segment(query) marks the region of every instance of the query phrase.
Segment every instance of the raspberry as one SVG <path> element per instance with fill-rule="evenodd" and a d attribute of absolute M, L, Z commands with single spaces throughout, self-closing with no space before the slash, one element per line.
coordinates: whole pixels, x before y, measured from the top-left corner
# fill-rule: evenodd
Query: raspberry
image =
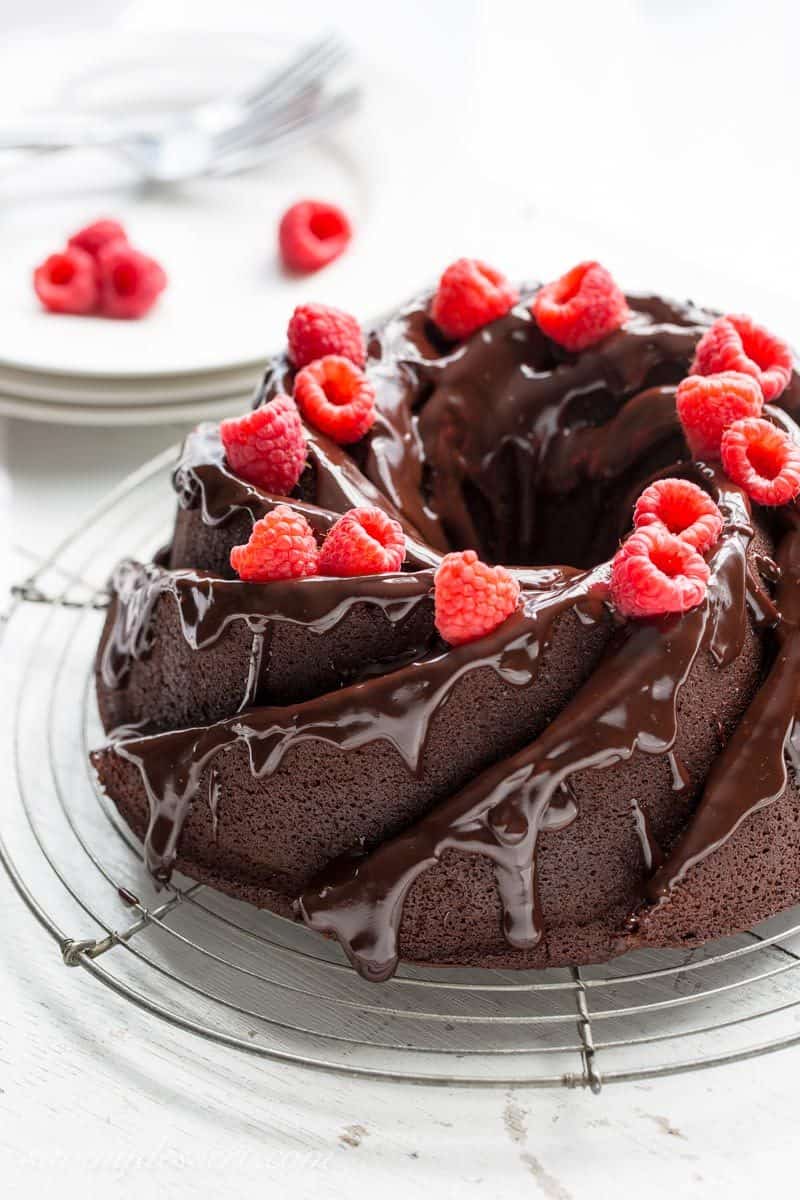
<path fill-rule="evenodd" d="M 630 313 L 625 296 L 608 271 L 600 263 L 589 261 L 577 265 L 557 280 L 541 287 L 532 301 L 531 310 L 542 332 L 569 351 L 579 351 L 598 342 L 619 328 L 628 320 Z"/>
<path fill-rule="evenodd" d="M 517 607 L 520 591 L 519 582 L 502 566 L 489 567 L 478 559 L 474 550 L 446 554 L 436 572 L 434 580 L 435 623 L 442 637 L 452 645 L 473 641 L 489 633 L 505 621 Z"/>
<path fill-rule="evenodd" d="M 77 247 L 95 258 L 103 247 L 112 242 L 120 241 L 124 243 L 128 241 L 126 231 L 120 223 L 109 219 L 101 219 L 83 228 L 69 238 L 68 246 Z"/>
<path fill-rule="evenodd" d="M 730 371 L 734 371 L 749 375 L 759 383 L 765 402 L 774 401 L 787 388 L 792 372 L 792 352 L 787 344 L 746 316 L 729 315 L 716 320 L 698 343 L 691 369 L 692 374 L 707 375 Z"/>
<path fill-rule="evenodd" d="M 627 617 L 643 617 L 684 612 L 700 604 L 706 595 L 710 569 L 696 549 L 682 539 L 657 526 L 637 530 L 623 543 L 612 561 L 611 586 L 612 598 L 619 612 Z"/>
<path fill-rule="evenodd" d="M 787 504 L 800 494 L 800 447 L 782 430 L 762 419 L 749 418 L 737 421 L 724 432 L 721 445 L 723 467 L 730 479 L 741 486 L 753 500 L 762 505 L 774 506 Z"/>
<path fill-rule="evenodd" d="M 313 200 L 304 200 L 293 205 L 286 211 L 280 222 L 278 236 L 280 253 L 285 266 L 292 271 L 304 273 L 314 272 L 327 265 L 341 255 L 351 240 L 352 232 L 350 222 L 342 210 L 335 205 Z"/>
<path fill-rule="evenodd" d="M 690 450 L 695 458 L 719 459 L 722 434 L 733 422 L 741 418 L 760 415 L 763 407 L 763 398 L 758 384 L 749 376 L 735 372 L 724 372 L 717 375 L 704 376 L 692 375 L 683 380 L 678 387 L 676 395 L 676 408 Z"/>
<path fill-rule="evenodd" d="M 702 488 L 688 480 L 669 478 L 657 481 L 646 488 L 636 502 L 633 518 L 634 528 L 659 528 L 679 537 L 701 553 L 705 552 L 718 541 L 723 525 L 722 515 L 718 507 Z"/>
<path fill-rule="evenodd" d="M 107 244 L 98 251 L 97 260 L 100 277 L 100 309 L 103 314 L 110 317 L 128 319 L 141 317 L 149 311 L 167 284 L 167 277 L 159 263 L 126 243 L 115 241 Z"/>
<path fill-rule="evenodd" d="M 45 308 L 51 312 L 77 314 L 85 314 L 95 310 L 98 300 L 98 293 L 94 262 L 90 255 L 77 247 L 69 247 L 63 251 L 49 256 L 34 272 L 33 278 L 34 288 L 39 299 Z"/>
<path fill-rule="evenodd" d="M 265 582 L 270 580 L 307 577 L 318 573 L 319 552 L 313 532 L 305 517 L 286 504 L 280 504 L 255 523 L 248 544 L 233 547 L 230 554 L 231 566 L 241 579 L 250 582 Z"/>
<path fill-rule="evenodd" d="M 378 508 L 366 507 L 351 510 L 339 519 L 327 534 L 320 553 L 319 568 L 321 574 L 335 576 L 358 576 L 398 572 L 402 565 L 406 550 L 404 533 L 400 524 Z"/>
<path fill-rule="evenodd" d="M 294 397 L 301 412 L 308 422 L 341 444 L 350 444 L 359 441 L 372 426 L 375 420 L 375 388 L 362 371 L 343 356 L 328 355 L 303 368 L 295 378 Z"/>
<path fill-rule="evenodd" d="M 355 318 L 339 309 L 321 304 L 306 304 L 296 308 L 290 320 L 287 333 L 289 358 L 293 365 L 299 369 L 318 359 L 331 354 L 345 357 L 358 367 L 363 367 L 366 360 L 366 350 L 363 335 Z"/>
<path fill-rule="evenodd" d="M 483 326 L 505 315 L 518 301 L 519 293 L 501 273 L 480 260 L 461 258 L 450 265 L 443 274 L 431 303 L 430 316 L 447 338 L 454 340 L 468 337 Z"/>
<path fill-rule="evenodd" d="M 267 404 L 240 418 L 225 420 L 220 424 L 220 433 L 228 463 L 237 475 L 260 488 L 277 495 L 289 495 L 296 485 L 305 466 L 307 450 L 306 441 L 297 407 L 290 397 L 279 394 Z"/>

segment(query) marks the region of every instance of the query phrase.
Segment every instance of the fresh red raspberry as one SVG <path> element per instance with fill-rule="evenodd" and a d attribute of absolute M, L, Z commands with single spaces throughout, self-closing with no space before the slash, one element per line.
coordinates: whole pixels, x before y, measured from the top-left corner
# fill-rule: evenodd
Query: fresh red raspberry
<path fill-rule="evenodd" d="M 288 496 L 295 487 L 304 469 L 307 453 L 307 447 L 301 420 L 296 405 L 290 397 L 280 393 L 268 403 L 241 418 L 224 420 L 220 426 L 220 434 L 228 462 L 235 474 L 262 489 L 273 494 Z"/>
<path fill-rule="evenodd" d="M 621 327 L 631 316 L 625 296 L 608 271 L 600 263 L 590 261 L 580 263 L 554 282 L 544 285 L 536 294 L 530 307 L 542 333 L 569 351 L 579 351 L 598 342 Z"/>
<path fill-rule="evenodd" d="M 477 259 L 461 258 L 450 265 L 441 276 L 438 288 L 431 302 L 430 313 L 432 319 L 446 337 L 453 340 L 466 338 L 488 323 L 505 315 L 518 301 L 519 293 L 498 270 Z"/>
<path fill-rule="evenodd" d="M 718 541 L 723 525 L 723 517 L 718 507 L 702 488 L 688 480 L 673 478 L 658 480 L 646 488 L 637 501 L 634 509 L 633 522 L 635 528 L 659 528 L 677 536 L 703 554 Z"/>
<path fill-rule="evenodd" d="M 716 320 L 698 343 L 691 369 L 692 374 L 707 375 L 730 371 L 734 371 L 749 375 L 759 384 L 765 401 L 770 403 L 783 393 L 791 378 L 793 358 L 789 345 L 744 315 L 729 315 Z"/>
<path fill-rule="evenodd" d="M 319 569 L 321 574 L 345 577 L 390 573 L 400 571 L 406 552 L 405 538 L 401 525 L 380 509 L 372 507 L 351 509 L 335 523 L 326 536 L 320 552 Z"/>
<path fill-rule="evenodd" d="M 287 334 L 289 359 L 296 368 L 300 369 L 315 360 L 330 355 L 339 355 L 348 359 L 355 365 L 363 368 L 366 360 L 366 349 L 363 334 L 355 317 L 336 308 L 321 304 L 307 304 L 296 307 L 289 322 Z"/>
<path fill-rule="evenodd" d="M 103 247 L 113 242 L 127 242 L 128 238 L 125 230 L 119 222 L 108 219 L 101 219 L 90 224 L 71 236 L 68 242 L 69 246 L 76 246 L 95 258 Z"/>
<path fill-rule="evenodd" d="M 280 254 L 285 265 L 289 270 L 302 273 L 314 272 L 329 264 L 343 253 L 352 238 L 352 229 L 346 214 L 335 205 L 313 200 L 305 200 L 292 205 L 285 213 L 280 222 L 278 234 Z"/>
<path fill-rule="evenodd" d="M 336 355 L 327 355 L 305 367 L 297 374 L 294 386 L 294 397 L 301 412 L 308 422 L 340 444 L 349 444 L 359 441 L 372 426 L 375 420 L 375 389 L 364 373 L 346 358 Z"/>
<path fill-rule="evenodd" d="M 520 593 L 520 584 L 503 566 L 490 567 L 479 560 L 474 550 L 446 554 L 434 576 L 435 624 L 442 637 L 452 645 L 473 641 L 491 632 L 510 616 L 517 607 Z"/>
<path fill-rule="evenodd" d="M 612 598 L 619 612 L 627 617 L 642 617 L 685 612 L 701 603 L 705 597 L 710 572 L 708 566 L 697 550 L 684 540 L 657 526 L 636 530 L 623 544 L 612 560 L 611 587 Z"/>
<path fill-rule="evenodd" d="M 96 309 L 98 301 L 98 291 L 94 261 L 90 255 L 77 247 L 69 247 L 63 251 L 49 256 L 34 272 L 33 278 L 34 288 L 39 299 L 45 308 L 51 312 L 75 314 L 86 314 Z"/>
<path fill-rule="evenodd" d="M 158 262 L 124 242 L 115 241 L 107 244 L 98 251 L 97 260 L 100 277 L 100 310 L 107 317 L 130 319 L 142 317 L 150 310 L 167 283 L 166 274 Z"/>
<path fill-rule="evenodd" d="M 742 418 L 760 416 L 763 406 L 763 397 L 759 386 L 750 376 L 735 372 L 724 372 L 717 375 L 701 376 L 692 374 L 681 382 L 676 392 L 676 408 L 690 450 L 695 458 L 719 459 L 722 434 L 733 422 Z"/>
<path fill-rule="evenodd" d="M 751 418 L 737 421 L 723 433 L 721 449 L 723 468 L 731 480 L 741 486 L 753 500 L 762 505 L 775 506 L 787 504 L 800 494 L 800 447 L 783 431 L 764 419 Z"/>
<path fill-rule="evenodd" d="M 286 504 L 279 504 L 254 524 L 250 539 L 246 545 L 232 547 L 230 555 L 231 566 L 243 581 L 264 582 L 271 580 L 305 577 L 318 574 L 319 552 L 313 532 L 306 518 Z"/>

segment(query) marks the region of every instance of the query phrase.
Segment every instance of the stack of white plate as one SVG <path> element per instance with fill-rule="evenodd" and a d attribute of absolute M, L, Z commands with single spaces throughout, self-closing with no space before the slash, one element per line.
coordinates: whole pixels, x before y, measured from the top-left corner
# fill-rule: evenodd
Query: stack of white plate
<path fill-rule="evenodd" d="M 0 415 L 75 424 L 124 425 L 193 420 L 246 410 L 267 356 L 285 342 L 286 323 L 295 305 L 310 300 L 334 304 L 364 318 L 390 308 L 437 274 L 448 260 L 449 211 L 432 184 L 439 152 L 435 139 L 418 138 L 426 116 L 425 105 L 385 74 L 378 78 L 365 71 L 365 107 L 357 122 L 254 173 L 225 180 L 202 180 L 167 190 L 143 188 L 127 164 L 98 151 L 0 159 Z M 233 78 L 241 88 L 260 78 L 269 62 L 281 63 L 294 47 L 281 40 L 234 36 L 105 34 L 5 42 L 0 49 L 0 110 L 8 119 L 39 106 L 103 113 L 168 110 L 226 92 Z M 141 321 L 121 321 L 53 315 L 43 311 L 32 290 L 32 269 L 63 243 L 69 233 L 103 215 L 123 221 L 133 242 L 164 264 L 170 284 L 153 311 Z M 277 223 L 286 206 L 306 195 L 339 203 L 351 217 L 357 234 L 350 249 L 337 262 L 310 278 L 283 273 L 276 254 Z"/>
<path fill-rule="evenodd" d="M 42 371 L 30 366 L 0 364 L 0 414 L 24 419 L 59 423 L 93 425 L 147 425 L 166 422 L 193 421 L 237 413 L 247 408 L 259 377 L 259 366 L 251 365 L 225 371 L 195 372 L 167 375 L 105 375 Z"/>

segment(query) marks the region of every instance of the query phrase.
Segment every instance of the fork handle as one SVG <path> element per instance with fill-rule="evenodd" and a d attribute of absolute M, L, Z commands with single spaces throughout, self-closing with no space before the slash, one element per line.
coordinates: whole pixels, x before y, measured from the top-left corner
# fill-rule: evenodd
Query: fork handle
<path fill-rule="evenodd" d="M 77 117 L 71 118 L 52 118 L 45 117 L 20 122 L 14 125 L 0 125 L 0 150 L 53 150 L 111 145 L 131 136 L 134 130 L 130 128 L 125 128 L 118 123 L 111 124 L 92 118 Z"/>

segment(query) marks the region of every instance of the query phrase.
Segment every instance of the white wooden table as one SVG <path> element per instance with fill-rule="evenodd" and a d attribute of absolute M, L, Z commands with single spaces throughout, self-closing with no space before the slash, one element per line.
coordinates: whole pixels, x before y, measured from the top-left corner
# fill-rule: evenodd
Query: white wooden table
<path fill-rule="evenodd" d="M 780 1187 L 795 1195 L 799 1051 L 790 1051 L 698 1074 L 608 1088 L 598 1097 L 578 1091 L 484 1091 L 361 1082 L 278 1065 L 205 1042 L 136 1010 L 78 970 L 69 970 L 0 871 L 0 1174 L 3 1195 L 220 1196 L 352 1197 L 425 1191 L 436 1198 L 542 1196 L 550 1200 L 617 1200 L 645 1189 L 649 1197 L 743 1197 Z M 671 0 L 595 5 L 410 3 L 402 11 L 343 0 L 335 14 L 315 0 L 305 12 L 337 18 L 370 53 L 388 52 L 427 79 L 441 73 L 442 114 L 461 113 L 460 123 L 442 119 L 437 131 L 452 154 L 477 155 L 494 190 L 494 210 L 505 215 L 491 230 L 464 197 L 454 197 L 454 223 L 461 222 L 465 252 L 506 246 L 506 266 L 518 261 L 520 223 L 533 217 L 532 244 L 541 214 L 567 210 L 577 218 L 576 255 L 613 247 L 615 227 L 640 240 L 642 267 L 678 289 L 700 259 L 715 265 L 733 306 L 756 294 L 765 319 L 785 310 L 786 280 L 797 279 L 796 203 L 798 166 L 786 137 L 797 110 L 796 19 L 788 3 L 730 4 L 716 17 Z M 125 435 L 52 429 L 0 422 L 0 581 L 7 583 L 35 555 L 42 554 L 112 483 L 177 436 L 177 430 L 133 431 Z M 124 17 L 134 29 L 219 22 L 219 5 L 146 0 L 128 7 Z M 275 22 L 298 25 L 291 5 L 231 2 L 223 12 L 227 28 L 262 29 Z M 729 155 L 725 177 L 710 169 Z"/>
<path fill-rule="evenodd" d="M 167 1197 L 216 1196 L 227 1190 L 248 1196 L 348 1198 L 410 1190 L 447 1198 L 540 1195 L 552 1200 L 617 1200 L 645 1187 L 650 1197 L 741 1197 L 794 1183 L 798 1051 L 694 1075 L 608 1088 L 598 1097 L 575 1091 L 481 1091 L 367 1083 L 270 1064 L 173 1030 L 108 993 L 83 972 L 64 967 L 54 943 L 40 930 L 2 875 L 0 879 L 3 984 L 0 1023 L 0 1167 L 6 1196 L 97 1195 L 102 1187 L 121 1200 L 159 1194 Z"/>

